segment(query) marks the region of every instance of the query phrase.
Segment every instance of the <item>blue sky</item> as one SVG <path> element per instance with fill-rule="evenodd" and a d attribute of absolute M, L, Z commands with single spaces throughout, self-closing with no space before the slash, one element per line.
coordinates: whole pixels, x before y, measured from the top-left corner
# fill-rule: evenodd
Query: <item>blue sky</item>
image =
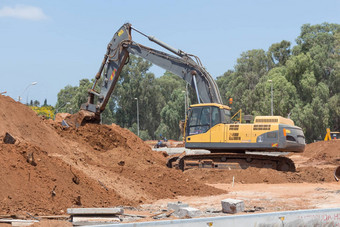
<path fill-rule="evenodd" d="M 167 0 L 150 1 L 132 0 L 128 1 L 118 0 L 58 0 L 53 1 L 35 0 L 0 0 L 0 92 L 7 91 L 7 95 L 17 100 L 18 96 L 22 96 L 24 104 L 27 99 L 39 100 L 42 104 L 45 98 L 53 105 L 57 102 L 57 93 L 67 85 L 77 86 L 80 79 L 85 78 L 92 79 L 98 70 L 106 50 L 107 44 L 122 24 L 128 22 L 141 31 L 147 34 L 152 35 L 174 47 L 199 56 L 203 64 L 213 77 L 220 76 L 229 69 L 233 68 L 241 53 L 253 49 L 262 49 L 267 50 L 271 44 L 286 40 L 291 41 L 294 46 L 302 25 L 307 23 L 318 24 L 325 22 L 334 23 L 340 23 L 340 0 L 326 0 L 322 1 L 310 0 L 243 0 L 235 1 Z M 159 48 L 137 33 L 133 33 L 133 40 L 154 48 Z M 165 71 L 153 66 L 150 71 L 158 77 L 162 75 Z M 39 82 L 35 85 L 28 86 L 33 82 Z"/>

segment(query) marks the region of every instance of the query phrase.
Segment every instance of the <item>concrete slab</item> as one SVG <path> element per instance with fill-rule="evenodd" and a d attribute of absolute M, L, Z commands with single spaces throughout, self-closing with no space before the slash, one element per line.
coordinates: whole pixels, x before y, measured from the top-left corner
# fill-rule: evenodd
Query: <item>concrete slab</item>
<path fill-rule="evenodd" d="M 40 222 L 37 220 L 29 220 L 13 219 L 0 219 L 0 223 L 7 223 L 8 225 L 11 224 L 11 226 L 30 226 L 34 224 L 35 223 Z"/>
<path fill-rule="evenodd" d="M 179 209 L 178 216 L 181 218 L 185 218 L 183 217 L 190 218 L 196 217 L 200 216 L 201 213 L 200 210 L 192 207 L 182 207 Z"/>
<path fill-rule="evenodd" d="M 97 225 L 112 224 L 120 223 L 120 219 L 116 217 L 95 217 L 87 217 L 81 216 L 83 217 L 74 217 L 72 218 L 72 222 L 73 226 L 93 225 Z"/>
<path fill-rule="evenodd" d="M 244 206 L 244 201 L 240 200 L 232 199 L 226 199 L 221 201 L 222 207 L 222 212 L 225 213 L 229 213 L 233 214 L 238 213 L 244 211 L 245 205 Z"/>
<path fill-rule="evenodd" d="M 120 215 L 124 213 L 124 212 L 123 208 L 120 208 L 117 207 L 113 208 L 69 208 L 67 209 L 67 213 L 71 215 L 90 215 L 97 214 L 95 215 L 105 214 Z"/>
<path fill-rule="evenodd" d="M 210 151 L 201 149 L 187 149 L 183 147 L 175 148 L 169 148 L 163 147 L 165 148 L 153 148 L 154 151 L 161 151 L 165 152 L 170 155 L 179 154 L 183 153 L 184 152 L 189 155 L 190 154 L 201 154 L 210 153 Z"/>
<path fill-rule="evenodd" d="M 174 213 L 173 213 L 176 217 L 177 215 L 178 217 L 179 211 L 180 208 L 189 207 L 189 205 L 185 203 L 183 203 L 179 201 L 177 202 L 169 202 L 167 206 L 168 210 L 171 211 L 169 210 L 174 210 Z"/>

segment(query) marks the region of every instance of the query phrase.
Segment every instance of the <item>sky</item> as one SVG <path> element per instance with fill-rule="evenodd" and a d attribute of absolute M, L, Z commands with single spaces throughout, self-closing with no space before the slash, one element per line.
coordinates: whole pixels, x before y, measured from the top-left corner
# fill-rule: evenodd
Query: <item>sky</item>
<path fill-rule="evenodd" d="M 30 100 L 38 100 L 42 104 L 46 98 L 49 105 L 56 105 L 58 92 L 67 85 L 77 86 L 82 78 L 93 79 L 103 59 L 107 45 L 116 31 L 125 23 L 130 23 L 136 28 L 146 34 L 151 35 L 176 48 L 198 56 L 206 68 L 214 78 L 220 76 L 229 69 L 233 69 L 237 60 L 243 52 L 253 49 L 262 49 L 267 50 L 272 44 L 287 40 L 295 46 L 295 39 L 300 35 L 300 29 L 303 24 L 340 23 L 340 0 L 223 0 L 213 0 L 209 1 L 197 0 L 96 0 L 0 0 L 0 91 L 16 100 L 21 97 L 21 102 L 25 103 Z M 144 45 L 161 50 L 162 49 L 149 41 L 144 37 L 136 33 L 132 33 L 133 40 Z M 157 77 L 161 77 L 165 71 L 153 65 L 150 70 Z"/>

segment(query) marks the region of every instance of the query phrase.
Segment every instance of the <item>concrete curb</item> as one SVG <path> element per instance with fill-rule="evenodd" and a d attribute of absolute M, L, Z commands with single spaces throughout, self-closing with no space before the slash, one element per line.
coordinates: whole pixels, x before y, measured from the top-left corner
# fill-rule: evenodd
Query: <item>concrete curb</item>
<path fill-rule="evenodd" d="M 327 209 L 302 210 L 268 213 L 241 215 L 231 215 L 225 216 L 204 218 L 184 219 L 162 221 L 146 222 L 132 223 L 108 225 L 97 225 L 104 227 L 115 227 L 119 226 L 128 227 L 154 226 L 171 227 L 177 226 L 186 227 L 205 227 L 209 226 L 213 227 L 236 226 L 276 226 L 294 227 L 297 226 L 340 226 L 340 208 L 331 208 Z"/>

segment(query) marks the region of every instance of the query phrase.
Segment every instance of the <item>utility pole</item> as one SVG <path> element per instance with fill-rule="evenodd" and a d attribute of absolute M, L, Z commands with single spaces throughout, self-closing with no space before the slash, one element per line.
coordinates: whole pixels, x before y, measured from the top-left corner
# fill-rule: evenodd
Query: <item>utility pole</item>
<path fill-rule="evenodd" d="M 271 83 L 271 116 L 273 116 L 273 84 L 272 80 L 269 80 L 267 81 Z"/>

